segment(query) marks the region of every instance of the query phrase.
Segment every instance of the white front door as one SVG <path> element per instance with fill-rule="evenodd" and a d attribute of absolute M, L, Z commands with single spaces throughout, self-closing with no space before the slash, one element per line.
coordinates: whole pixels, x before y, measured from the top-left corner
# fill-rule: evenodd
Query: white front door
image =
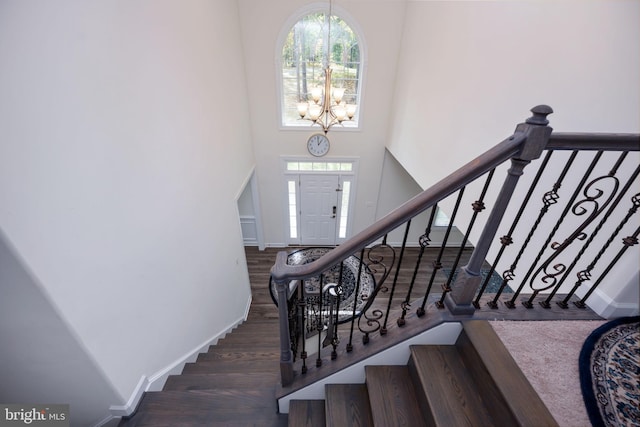
<path fill-rule="evenodd" d="M 336 242 L 336 230 L 338 219 L 339 176 L 328 174 L 300 174 L 300 206 L 301 244 L 312 246 L 334 246 Z"/>

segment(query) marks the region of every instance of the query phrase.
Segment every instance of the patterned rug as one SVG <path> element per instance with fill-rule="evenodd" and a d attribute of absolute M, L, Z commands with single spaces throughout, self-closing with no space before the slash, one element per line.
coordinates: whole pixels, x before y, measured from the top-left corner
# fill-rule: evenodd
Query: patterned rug
<path fill-rule="evenodd" d="M 589 417 L 594 427 L 615 426 L 640 426 L 640 317 L 625 317 L 608 322 L 597 329 L 588 337 L 581 351 L 579 360 L 581 388 Z"/>

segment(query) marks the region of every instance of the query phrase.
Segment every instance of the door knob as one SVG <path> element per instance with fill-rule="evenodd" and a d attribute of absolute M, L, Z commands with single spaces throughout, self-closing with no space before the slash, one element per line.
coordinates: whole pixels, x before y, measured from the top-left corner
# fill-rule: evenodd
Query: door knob
<path fill-rule="evenodd" d="M 335 218 L 336 216 L 337 208 L 338 207 L 334 206 L 332 208 L 332 214 L 331 218 Z"/>

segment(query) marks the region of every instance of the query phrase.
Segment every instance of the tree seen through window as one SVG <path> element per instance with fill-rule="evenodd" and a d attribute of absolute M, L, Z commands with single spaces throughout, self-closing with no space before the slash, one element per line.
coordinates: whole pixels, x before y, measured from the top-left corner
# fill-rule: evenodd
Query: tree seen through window
<path fill-rule="evenodd" d="M 309 122 L 298 120 L 297 103 L 311 100 L 310 94 L 313 87 L 324 86 L 324 69 L 328 61 L 332 71 L 332 87 L 345 88 L 344 103 L 358 104 L 361 54 L 357 36 L 345 21 L 332 14 L 330 24 L 328 14 L 320 12 L 306 15 L 295 24 L 286 37 L 282 52 L 282 84 L 283 104 L 282 119 L 284 125 L 303 125 L 308 126 Z M 344 125 L 357 127 L 357 114 L 353 121 Z M 330 49 L 325 48 L 330 44 Z"/>

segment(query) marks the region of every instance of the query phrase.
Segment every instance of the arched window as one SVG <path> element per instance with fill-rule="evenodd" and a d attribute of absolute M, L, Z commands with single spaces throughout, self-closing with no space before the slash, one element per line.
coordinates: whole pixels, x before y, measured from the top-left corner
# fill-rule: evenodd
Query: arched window
<path fill-rule="evenodd" d="M 298 108 L 298 103 L 312 101 L 312 91 L 325 85 L 325 69 L 328 63 L 331 69 L 331 88 L 344 88 L 344 94 L 341 103 L 358 106 L 352 120 L 343 122 L 343 127 L 358 127 L 362 54 L 358 35 L 354 31 L 343 19 L 333 14 L 330 21 L 326 12 L 316 12 L 305 15 L 295 23 L 284 39 L 281 54 L 281 68 L 282 126 L 311 126 L 308 120 L 301 120 Z"/>

